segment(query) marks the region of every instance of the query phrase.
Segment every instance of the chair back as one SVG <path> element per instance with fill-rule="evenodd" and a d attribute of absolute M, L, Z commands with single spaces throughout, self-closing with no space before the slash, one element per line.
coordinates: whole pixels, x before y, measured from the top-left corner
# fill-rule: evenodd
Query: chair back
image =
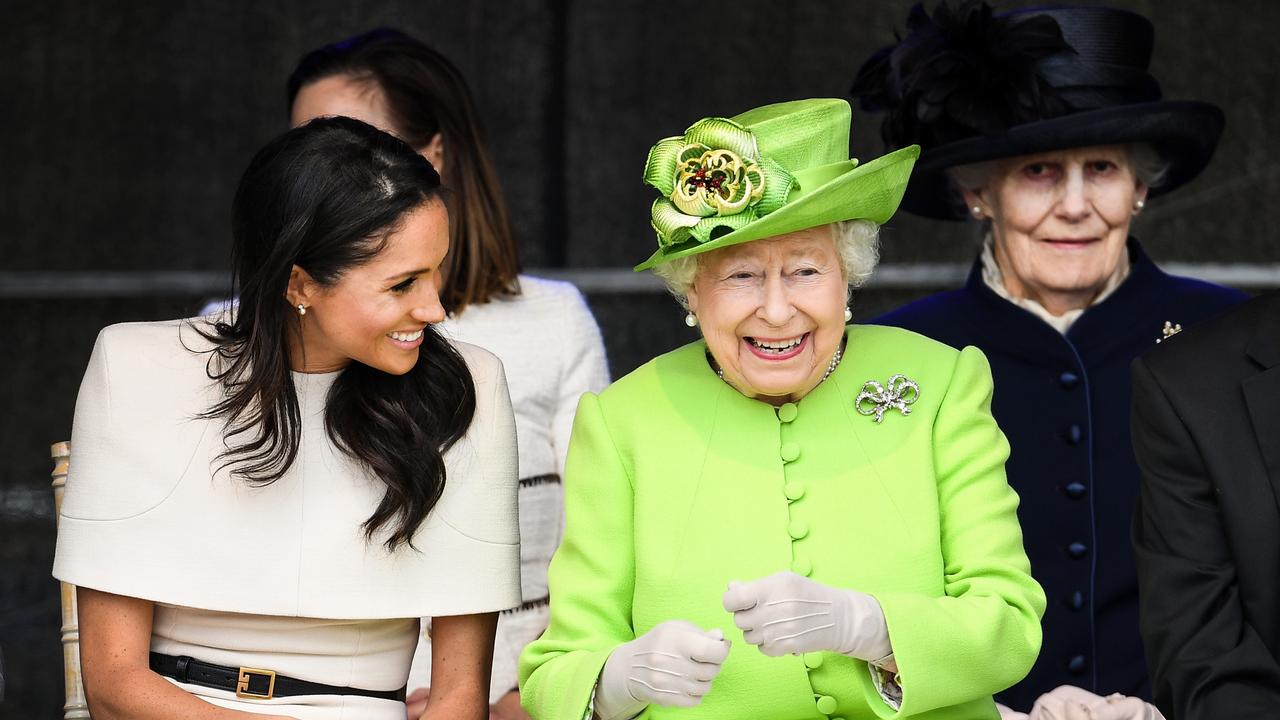
<path fill-rule="evenodd" d="M 62 614 L 61 637 L 64 654 L 64 679 L 65 693 L 64 720 L 84 720 L 90 718 L 81 676 L 78 619 L 75 586 L 61 581 L 61 608 Z M 55 504 L 55 517 L 60 519 L 60 512 L 70 460 L 71 442 L 57 442 L 50 447 L 53 460 L 52 482 Z"/>

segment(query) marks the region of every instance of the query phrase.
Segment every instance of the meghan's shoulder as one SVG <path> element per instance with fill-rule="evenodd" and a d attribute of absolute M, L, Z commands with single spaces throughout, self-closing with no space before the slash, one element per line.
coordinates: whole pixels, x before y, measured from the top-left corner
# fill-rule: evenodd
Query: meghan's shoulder
<path fill-rule="evenodd" d="M 164 369 L 184 370 L 205 364 L 214 345 L 204 334 L 212 330 L 204 317 L 163 321 L 119 323 L 105 327 L 99 332 L 93 352 L 96 360 L 105 364 L 113 375 L 124 374 L 149 373 Z"/>
<path fill-rule="evenodd" d="M 493 353 L 477 345 L 463 341 L 449 340 L 450 345 L 456 350 L 463 359 L 472 375 L 477 385 L 490 382 L 499 377 L 504 377 L 505 373 L 501 360 Z"/>

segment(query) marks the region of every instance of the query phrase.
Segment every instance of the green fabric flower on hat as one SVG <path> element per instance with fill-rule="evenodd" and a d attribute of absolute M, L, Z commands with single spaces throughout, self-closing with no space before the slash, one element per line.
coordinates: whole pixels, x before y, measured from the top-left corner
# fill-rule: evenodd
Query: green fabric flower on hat
<path fill-rule="evenodd" d="M 702 243 L 742 227 L 782 206 L 795 182 L 793 176 L 771 159 L 760 156 L 755 135 L 737 123 L 723 118 L 708 118 L 695 123 L 684 135 L 661 140 L 649 152 L 643 180 L 663 194 L 652 206 L 651 221 L 661 248 L 692 241 Z"/>

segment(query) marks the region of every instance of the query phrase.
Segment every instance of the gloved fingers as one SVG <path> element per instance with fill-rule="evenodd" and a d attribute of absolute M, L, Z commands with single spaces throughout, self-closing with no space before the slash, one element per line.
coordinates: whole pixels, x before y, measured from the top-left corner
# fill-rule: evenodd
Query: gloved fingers
<path fill-rule="evenodd" d="M 629 692 L 638 699 L 642 698 L 663 705 L 686 707 L 697 705 L 710 690 L 712 678 L 703 680 L 695 677 L 690 673 L 679 673 L 645 664 L 641 658 L 630 668 L 627 678 Z"/>
<path fill-rule="evenodd" d="M 1072 700 L 1067 700 L 1064 704 L 1064 720 L 1098 720 L 1089 706 L 1083 703 Z"/>
<path fill-rule="evenodd" d="M 1119 694 L 1106 697 L 1106 704 L 1093 707 L 1093 715 L 1096 720 L 1164 720 L 1163 715 L 1155 707 L 1136 697 L 1128 697 Z"/>
<path fill-rule="evenodd" d="M 1000 720 L 1029 720 L 1028 714 L 1016 711 L 1000 703 L 995 703 L 1000 716 Z"/>
<path fill-rule="evenodd" d="M 808 578 L 789 571 L 782 571 L 756 580 L 747 582 L 731 581 L 721 601 L 727 612 L 733 612 L 751 607 L 779 597 L 799 597 L 808 598 L 814 596 L 814 588 L 824 587 Z"/>
<path fill-rule="evenodd" d="M 683 654 L 692 662 L 699 664 L 721 665 L 727 657 L 731 646 L 729 641 L 712 637 L 705 634 L 685 638 L 681 646 Z"/>
<path fill-rule="evenodd" d="M 767 656 L 778 657 L 789 654 L 798 654 L 823 650 L 828 650 L 830 631 L 833 625 L 829 623 L 792 632 L 780 631 L 772 628 L 764 632 L 764 639 L 758 646 L 761 652 Z"/>
<path fill-rule="evenodd" d="M 725 611 L 736 614 L 741 611 L 750 610 L 758 605 L 759 598 L 755 591 L 755 583 L 745 583 L 738 581 L 731 581 L 722 597 L 722 604 Z"/>
<path fill-rule="evenodd" d="M 1106 699 L 1082 688 L 1070 685 L 1061 685 L 1044 694 L 1040 698 L 1053 698 L 1064 702 L 1073 701 L 1091 708 L 1106 701 Z"/>

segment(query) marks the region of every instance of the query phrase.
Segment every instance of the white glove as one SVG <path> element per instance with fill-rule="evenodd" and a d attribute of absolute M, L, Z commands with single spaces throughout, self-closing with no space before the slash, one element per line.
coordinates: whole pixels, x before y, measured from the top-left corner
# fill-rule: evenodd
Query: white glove
<path fill-rule="evenodd" d="M 870 662 L 885 659 L 892 651 L 883 611 L 874 598 L 861 592 L 832 588 L 791 572 L 781 572 L 753 582 L 731 582 L 722 600 L 725 610 L 733 613 L 735 625 L 744 631 L 744 641 L 757 646 L 764 655 L 773 656 L 823 651 L 833 651 Z"/>
<path fill-rule="evenodd" d="M 698 705 L 710 689 L 711 682 L 718 674 L 730 648 L 730 642 L 725 640 L 720 630 L 705 631 L 686 621 L 674 620 L 661 623 L 640 637 L 615 648 L 606 661 L 597 684 L 595 699 L 595 716 L 601 720 L 621 720 L 634 717 L 650 704 L 665 706 L 690 707 Z"/>
<path fill-rule="evenodd" d="M 1115 694 L 1103 698 L 1083 689 L 1072 686 L 1061 686 L 1038 698 L 1029 716 L 1030 720 L 1166 720 L 1158 709 L 1138 698 Z"/>
<path fill-rule="evenodd" d="M 1000 720 L 1029 720 L 1028 714 L 1016 711 L 1002 704 L 997 702 L 996 707 L 999 713 Z"/>

